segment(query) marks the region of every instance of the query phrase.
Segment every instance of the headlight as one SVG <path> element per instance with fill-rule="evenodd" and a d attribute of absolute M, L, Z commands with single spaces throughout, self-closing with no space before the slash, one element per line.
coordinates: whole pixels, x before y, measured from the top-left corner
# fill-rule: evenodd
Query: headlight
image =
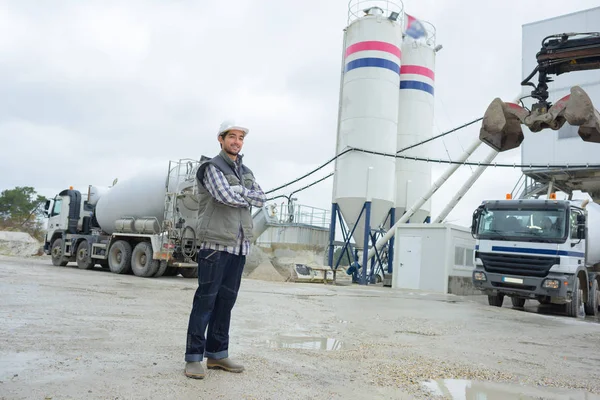
<path fill-rule="evenodd" d="M 559 280 L 551 279 L 549 280 L 545 280 L 542 285 L 544 288 L 557 289 L 560 287 L 560 282 Z"/>
<path fill-rule="evenodd" d="M 486 276 L 484 272 L 475 272 L 473 275 L 474 280 L 479 281 L 486 281 Z"/>

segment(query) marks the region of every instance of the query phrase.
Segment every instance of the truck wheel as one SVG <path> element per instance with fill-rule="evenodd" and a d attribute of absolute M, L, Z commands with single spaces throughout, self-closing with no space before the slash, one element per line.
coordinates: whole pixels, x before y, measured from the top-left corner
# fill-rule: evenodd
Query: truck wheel
<path fill-rule="evenodd" d="M 577 318 L 582 315 L 580 311 L 583 305 L 583 293 L 578 276 L 574 281 L 573 292 L 571 302 L 566 304 L 566 311 L 568 316 Z"/>
<path fill-rule="evenodd" d="M 598 317 L 598 309 L 600 301 L 600 294 L 598 282 L 595 278 L 588 293 L 588 297 L 587 301 L 584 306 L 586 314 L 591 316 Z"/>
<path fill-rule="evenodd" d="M 52 262 L 54 266 L 66 266 L 68 262 L 68 260 L 63 256 L 62 243 L 62 238 L 61 240 L 60 238 L 55 240 L 52 244 L 51 250 L 51 254 Z"/>
<path fill-rule="evenodd" d="M 143 277 L 151 277 L 155 275 L 159 267 L 160 260 L 153 260 L 153 253 L 151 244 L 147 242 L 140 242 L 134 248 L 131 259 L 131 269 L 136 276 Z"/>
<path fill-rule="evenodd" d="M 192 268 L 187 267 L 185 268 L 179 268 L 179 273 L 185 278 L 198 278 L 198 267 L 190 267 Z"/>
<path fill-rule="evenodd" d="M 166 260 L 162 260 L 159 264 L 159 267 L 154 277 L 160 277 L 164 275 L 167 270 L 168 266 L 168 264 Z"/>
<path fill-rule="evenodd" d="M 488 301 L 489 305 L 498 307 L 502 307 L 504 298 L 504 294 L 499 294 L 495 295 L 488 295 Z"/>
<path fill-rule="evenodd" d="M 111 272 L 119 274 L 126 274 L 131 271 L 131 252 L 132 254 L 131 246 L 129 243 L 123 240 L 118 240 L 112 244 L 109 250 L 108 258 L 109 266 Z"/>
<path fill-rule="evenodd" d="M 511 297 L 511 300 L 513 307 L 518 308 L 523 308 L 525 304 L 526 300 L 527 299 L 515 297 Z"/>
<path fill-rule="evenodd" d="M 79 269 L 83 269 L 87 270 L 93 268 L 95 262 L 91 258 L 88 251 L 88 241 L 84 240 L 80 242 L 77 248 L 76 257 L 76 261 Z"/>
<path fill-rule="evenodd" d="M 179 274 L 179 269 L 176 267 L 167 267 L 167 268 L 163 275 L 166 276 L 175 276 Z"/>

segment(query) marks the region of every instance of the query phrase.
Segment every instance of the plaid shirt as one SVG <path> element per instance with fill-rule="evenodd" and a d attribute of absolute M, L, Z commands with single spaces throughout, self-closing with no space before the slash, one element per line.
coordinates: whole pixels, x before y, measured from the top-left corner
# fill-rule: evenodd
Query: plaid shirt
<path fill-rule="evenodd" d="M 216 201 L 229 206 L 239 208 L 262 207 L 266 201 L 266 197 L 262 189 L 255 181 L 250 189 L 242 187 L 242 193 L 240 194 L 233 192 L 223 173 L 214 166 L 210 165 L 206 168 L 203 182 L 205 187 L 210 194 L 214 197 Z M 225 251 L 232 254 L 239 255 L 248 255 L 251 243 L 243 235 L 243 231 L 241 223 L 237 238 L 237 244 L 234 246 L 226 246 L 214 243 L 204 242 L 200 243 L 199 250 L 207 250 Z M 236 167 L 235 171 L 237 176 L 241 177 L 239 158 L 234 163 Z"/>

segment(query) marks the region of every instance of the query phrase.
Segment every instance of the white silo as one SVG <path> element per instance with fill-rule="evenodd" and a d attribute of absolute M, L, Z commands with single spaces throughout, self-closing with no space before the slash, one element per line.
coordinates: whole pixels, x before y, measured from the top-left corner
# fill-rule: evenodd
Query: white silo
<path fill-rule="evenodd" d="M 399 104 L 397 134 L 397 151 L 407 147 L 431 137 L 433 127 L 434 109 L 434 79 L 436 46 L 435 41 L 435 27 L 428 22 L 417 20 L 410 16 L 406 15 L 406 22 L 405 34 L 402 44 L 402 64 L 400 76 Z M 397 158 L 396 163 L 396 219 L 400 218 L 409 207 L 428 191 L 431 186 L 431 164 L 423 161 L 414 161 Z M 431 200 L 427 200 L 408 221 L 416 223 L 429 222 L 431 206 Z M 407 155 L 427 158 L 426 146 L 419 146 L 399 155 Z"/>
<path fill-rule="evenodd" d="M 402 34 L 402 4 L 397 1 L 355 1 L 350 3 L 349 22 L 344 34 L 343 72 L 340 93 L 340 106 L 338 123 L 337 154 L 350 147 L 386 153 L 396 148 L 399 76 L 400 69 Z M 363 249 L 365 234 L 365 203 L 370 199 L 370 226 L 374 227 L 384 222 L 395 203 L 395 158 L 350 151 L 337 159 L 333 193 L 334 213 L 337 206 L 350 230 L 354 229 L 353 238 L 358 249 Z M 336 228 L 332 219 L 332 231 Z M 369 184 L 367 195 L 367 180 Z"/>

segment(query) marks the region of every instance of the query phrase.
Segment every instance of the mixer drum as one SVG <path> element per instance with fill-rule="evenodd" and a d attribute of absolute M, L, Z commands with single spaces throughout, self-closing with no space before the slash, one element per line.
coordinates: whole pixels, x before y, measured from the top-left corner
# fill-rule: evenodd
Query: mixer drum
<path fill-rule="evenodd" d="M 166 168 L 161 168 L 149 170 L 125 181 L 120 181 L 99 199 L 96 208 L 96 219 L 104 232 L 111 234 L 115 232 L 115 223 L 124 218 L 138 219 L 143 218 L 156 218 L 158 224 L 162 224 L 164 217 L 164 213 L 167 177 Z M 194 182 L 181 182 L 179 192 L 183 191 L 189 193 L 190 199 L 185 198 L 178 202 L 181 213 L 189 218 L 195 214 L 194 206 L 197 206 L 191 188 Z M 170 183 L 170 191 L 174 191 L 177 180 L 175 172 L 172 172 Z M 188 210 L 188 206 L 193 209 Z"/>

